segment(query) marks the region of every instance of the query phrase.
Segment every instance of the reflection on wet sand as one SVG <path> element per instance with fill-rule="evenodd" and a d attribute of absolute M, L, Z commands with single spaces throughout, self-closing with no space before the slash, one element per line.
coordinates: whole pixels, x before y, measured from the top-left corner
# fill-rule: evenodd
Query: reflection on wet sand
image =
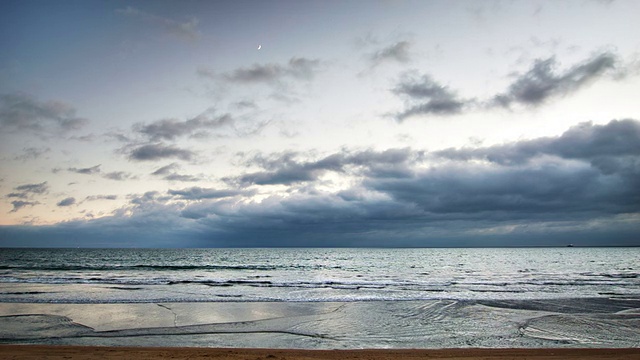
<path fill-rule="evenodd" d="M 0 304 L 0 343 L 19 343 L 97 345 L 247 347 L 294 348 L 322 349 L 331 348 L 447 348 L 470 347 L 635 347 L 640 341 L 640 301 L 631 299 L 622 300 L 580 299 L 582 312 L 570 305 L 576 301 L 555 299 L 551 301 L 518 301 L 482 302 L 446 300 L 393 302 L 301 303 L 282 302 L 119 304 Z"/>

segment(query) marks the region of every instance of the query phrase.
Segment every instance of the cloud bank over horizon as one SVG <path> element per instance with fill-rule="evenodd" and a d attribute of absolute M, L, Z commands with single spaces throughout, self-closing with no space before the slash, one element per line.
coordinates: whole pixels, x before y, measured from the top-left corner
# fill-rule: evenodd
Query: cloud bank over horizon
<path fill-rule="evenodd" d="M 632 16 L 640 6 L 634 1 L 598 2 L 568 1 L 562 6 L 553 2 L 509 3 L 435 1 L 423 2 L 329 4 L 322 9 L 300 2 L 268 2 L 251 8 L 231 2 L 196 2 L 183 6 L 165 2 L 83 3 L 74 14 L 64 11 L 70 5 L 8 2 L 0 39 L 0 213 L 0 246 L 127 247 L 359 246 L 383 247 L 464 246 L 635 246 L 640 243 L 640 105 L 636 100 L 640 85 L 639 41 L 626 35 L 639 25 Z M 459 27 L 444 31 L 453 20 Z M 342 15 L 360 13 L 358 19 Z"/>
<path fill-rule="evenodd" d="M 165 192 L 152 191 L 130 198 L 128 204 L 109 216 L 93 220 L 78 220 L 27 230 L 45 238 L 58 238 L 77 233 L 87 236 L 91 233 L 126 237 L 113 243 L 122 246 L 152 244 L 156 246 L 350 246 L 479 246 L 493 243 L 475 243 L 474 239 L 515 237 L 511 245 L 563 245 L 571 232 L 582 232 L 584 244 L 593 245 L 610 231 L 621 236 L 614 245 L 634 244 L 632 235 L 640 229 L 637 215 L 640 210 L 640 120 L 624 119 L 597 126 L 589 122 L 578 124 L 557 137 L 545 137 L 486 147 L 446 149 L 432 153 L 405 148 L 380 151 L 368 150 L 346 151 L 311 158 L 309 153 L 258 154 L 247 160 L 247 165 L 258 166 L 263 170 L 226 179 L 228 187 L 213 188 L 193 187 L 169 189 Z M 349 178 L 349 185 L 336 191 L 322 190 L 324 180 L 334 174 Z M 14 190 L 37 194 L 45 191 L 46 183 L 21 185 Z M 4 227 L 3 233 L 13 235 L 27 231 L 21 226 Z M 57 206 L 73 206 L 77 201 L 71 196 L 60 201 Z M 180 236 L 168 243 L 148 239 L 176 236 Z M 540 240 L 550 234 L 557 236 L 558 240 Z M 263 189 L 280 186 L 281 191 Z"/>

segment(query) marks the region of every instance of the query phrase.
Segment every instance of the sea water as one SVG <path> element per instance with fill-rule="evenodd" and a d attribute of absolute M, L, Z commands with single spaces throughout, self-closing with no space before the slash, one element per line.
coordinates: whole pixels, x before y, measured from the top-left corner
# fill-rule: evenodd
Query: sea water
<path fill-rule="evenodd" d="M 56 289 L 64 289 L 64 285 L 94 285 L 101 290 L 92 294 L 90 286 L 82 293 L 59 291 L 22 293 L 0 292 L 0 302 L 64 302 L 68 303 L 238 301 L 344 301 L 458 299 L 529 299 L 640 296 L 640 248 L 542 248 L 420 249 L 286 249 L 0 249 L 0 284 L 15 283 L 58 285 Z"/>
<path fill-rule="evenodd" d="M 0 342 L 56 343 L 63 344 L 341 348 L 382 347 L 549 347 L 557 346 L 640 347 L 640 248 L 487 248 L 481 249 L 0 249 Z"/>

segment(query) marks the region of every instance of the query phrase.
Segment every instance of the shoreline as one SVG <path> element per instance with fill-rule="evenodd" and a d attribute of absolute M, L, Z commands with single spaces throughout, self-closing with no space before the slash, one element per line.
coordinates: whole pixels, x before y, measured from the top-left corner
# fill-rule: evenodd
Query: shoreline
<path fill-rule="evenodd" d="M 222 348 L 248 349 L 252 348 L 325 350 L 332 349 L 442 349 L 487 349 L 508 348 L 512 349 L 573 348 L 639 348 L 640 344 L 640 300 L 621 300 L 574 299 L 570 300 L 502 301 L 471 302 L 444 300 L 397 302 L 258 303 L 238 302 L 208 303 L 71 304 L 0 303 L 0 342 L 4 344 L 36 345 L 129 347 Z"/>
<path fill-rule="evenodd" d="M 274 349 L 258 348 L 212 348 L 190 347 L 144 347 L 88 346 L 32 345 L 0 345 L 0 352 L 5 359 L 137 359 L 141 360 L 152 359 L 197 359 L 214 358 L 222 360 L 253 359 L 305 360 L 309 359 L 339 359 L 364 360 L 421 359 L 425 358 L 434 359 L 520 359 L 525 358 L 529 360 L 544 359 L 608 359 L 627 360 L 640 358 L 640 348 L 546 348 L 524 349 L 501 348 L 409 349 L 375 349 L 341 350 Z"/>

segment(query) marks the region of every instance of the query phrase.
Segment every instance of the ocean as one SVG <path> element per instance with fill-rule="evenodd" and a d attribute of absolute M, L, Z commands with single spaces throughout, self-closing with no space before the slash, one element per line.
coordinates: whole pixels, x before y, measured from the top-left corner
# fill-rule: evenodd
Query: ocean
<path fill-rule="evenodd" d="M 449 299 L 456 300 L 578 298 L 640 295 L 640 248 L 523 248 L 389 249 L 288 249 L 0 249 L 0 284 L 36 284 L 57 285 L 57 292 L 0 293 L 0 302 L 107 303 L 130 302 L 286 301 L 306 302 L 329 301 L 383 301 Z M 100 292 L 60 292 L 64 285 L 94 285 Z"/>
<path fill-rule="evenodd" d="M 568 248 L 345 249 L 304 248 L 250 249 L 0 249 L 0 328 L 0 342 L 138 345 L 335 348 L 386 347 L 534 347 L 577 346 L 640 347 L 640 248 Z"/>

